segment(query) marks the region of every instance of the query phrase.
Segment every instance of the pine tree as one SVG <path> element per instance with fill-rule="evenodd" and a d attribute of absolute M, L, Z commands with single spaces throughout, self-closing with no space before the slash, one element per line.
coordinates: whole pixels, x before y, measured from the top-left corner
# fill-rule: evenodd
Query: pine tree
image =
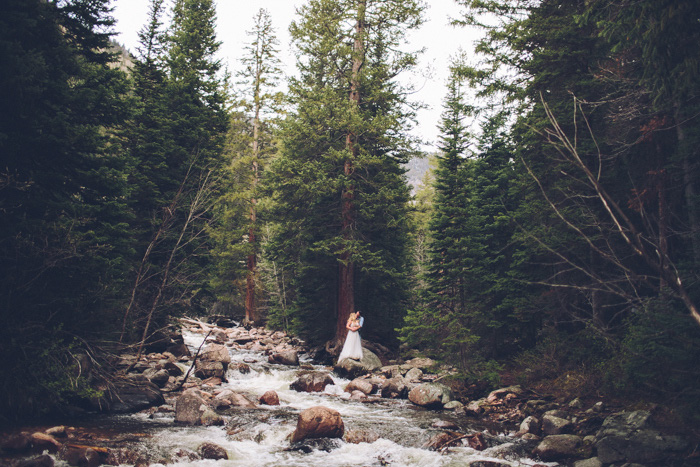
<path fill-rule="evenodd" d="M 274 191 L 277 215 L 287 238 L 275 238 L 271 253 L 289 267 L 295 267 L 294 302 L 306 330 L 319 337 L 333 334 L 338 342 L 344 338 L 346 316 L 356 307 L 370 313 L 391 302 L 389 294 L 405 289 L 403 269 L 407 260 L 405 247 L 407 239 L 406 206 L 408 192 L 399 163 L 406 160 L 412 150 L 405 132 L 412 116 L 403 108 L 404 98 L 393 77 L 414 64 L 415 56 L 397 51 L 406 31 L 419 25 L 421 7 L 417 2 L 331 1 L 319 0 L 300 8 L 301 18 L 289 28 L 298 50 L 300 77 L 290 82 L 290 97 L 296 110 L 283 125 L 281 154 L 269 179 Z M 394 319 L 401 307 L 402 298 L 393 302 L 372 326 L 380 327 L 383 319 Z"/>
<path fill-rule="evenodd" d="M 82 1 L 51 2 L 11 0 L 0 5 L 0 53 L 4 60 L 0 72 L 0 165 L 3 179 L 0 206 L 0 269 L 3 279 L 0 291 L 3 353 L 9 356 L 5 366 L 11 376 L 0 385 L 4 414 L 12 416 L 23 409 L 42 410 L 82 391 L 85 381 L 69 384 L 70 351 L 78 336 L 83 346 L 108 330 L 123 291 L 121 279 L 129 265 L 130 243 L 128 232 L 129 213 L 124 202 L 128 195 L 118 130 L 127 115 L 126 101 L 127 83 L 123 72 L 110 66 L 113 59 L 109 43 L 111 20 L 107 1 Z M 33 388 L 43 393 L 38 398 Z"/>

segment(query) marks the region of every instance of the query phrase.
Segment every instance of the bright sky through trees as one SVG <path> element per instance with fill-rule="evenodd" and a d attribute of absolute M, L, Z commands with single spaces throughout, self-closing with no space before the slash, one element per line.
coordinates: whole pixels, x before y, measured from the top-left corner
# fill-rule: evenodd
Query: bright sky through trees
<path fill-rule="evenodd" d="M 426 48 L 420 60 L 420 74 L 408 77 L 417 89 L 414 98 L 430 106 L 418 113 L 418 124 L 414 134 L 427 141 L 426 150 L 434 150 L 438 132 L 437 127 L 440 117 L 448 72 L 448 60 L 461 46 L 471 57 L 472 43 L 478 32 L 470 29 L 452 27 L 448 23 L 450 17 L 458 17 L 460 9 L 453 0 L 432 0 L 427 3 L 427 20 L 420 30 L 410 34 L 410 49 Z M 252 2 L 242 2 L 230 0 L 219 0 L 217 4 L 218 22 L 217 36 L 222 43 L 220 51 L 224 61 L 233 72 L 239 68 L 244 44 L 251 40 L 245 33 L 253 28 L 253 17 L 261 7 L 269 11 L 280 42 L 280 57 L 284 64 L 284 73 L 294 73 L 294 58 L 290 49 L 288 27 L 291 21 L 295 19 L 295 9 L 305 3 L 301 0 L 260 0 Z M 146 21 L 149 1 L 143 0 L 113 0 L 114 16 L 117 21 L 115 29 L 119 34 L 114 38 L 134 53 L 138 42 L 137 33 Z"/>

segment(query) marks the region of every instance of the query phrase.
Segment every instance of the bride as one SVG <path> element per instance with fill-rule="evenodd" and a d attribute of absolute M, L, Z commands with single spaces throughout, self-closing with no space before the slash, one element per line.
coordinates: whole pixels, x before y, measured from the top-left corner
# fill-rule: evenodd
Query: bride
<path fill-rule="evenodd" d="M 348 329 L 348 333 L 345 342 L 338 359 L 339 362 L 346 358 L 349 358 L 357 360 L 361 359 L 363 355 L 362 351 L 361 340 L 358 330 L 361 328 L 357 313 L 351 313 L 346 324 L 346 329 Z"/>

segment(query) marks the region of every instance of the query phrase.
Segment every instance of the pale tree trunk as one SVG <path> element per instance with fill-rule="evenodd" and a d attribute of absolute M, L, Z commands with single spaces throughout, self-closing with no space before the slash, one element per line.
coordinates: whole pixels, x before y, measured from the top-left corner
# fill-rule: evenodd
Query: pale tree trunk
<path fill-rule="evenodd" d="M 348 250 L 349 244 L 354 237 L 356 215 L 354 203 L 354 185 L 350 184 L 344 188 L 341 196 L 342 210 L 342 235 L 347 247 L 339 256 L 338 294 L 336 339 L 338 343 L 342 342 L 347 332 L 345 325 L 349 316 L 354 310 L 354 263 Z M 359 80 L 360 73 L 364 60 L 364 43 L 366 0 L 359 0 L 358 5 L 353 52 L 353 58 L 349 97 L 353 112 L 358 108 L 360 99 Z M 354 169 L 354 161 L 358 154 L 356 136 L 351 129 L 348 129 L 346 136 L 346 148 L 348 157 L 344 165 L 344 174 L 348 179 L 352 176 Z"/>
<path fill-rule="evenodd" d="M 253 136 L 252 149 L 253 153 L 252 172 L 252 196 L 250 202 L 250 225 L 249 229 L 248 240 L 251 250 L 248 255 L 247 262 L 246 294 L 245 307 L 246 321 L 257 321 L 256 303 L 255 303 L 257 263 L 256 244 L 256 223 L 257 219 L 256 204 L 256 190 L 258 182 L 258 168 L 260 129 L 260 71 L 258 70 L 256 78 L 255 95 L 255 114 L 253 122 Z"/>

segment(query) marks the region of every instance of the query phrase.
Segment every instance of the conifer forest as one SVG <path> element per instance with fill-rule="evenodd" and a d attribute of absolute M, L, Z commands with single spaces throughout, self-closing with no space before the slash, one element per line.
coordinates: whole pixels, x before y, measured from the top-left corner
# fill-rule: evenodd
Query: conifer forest
<path fill-rule="evenodd" d="M 138 50 L 126 50 L 115 42 L 110 0 L 5 0 L 0 3 L 0 344 L 4 369 L 0 384 L 1 421 L 52 413 L 95 394 L 95 375 L 109 379 L 109 358 L 127 346 L 140 352 L 178 317 L 220 316 L 284 331 L 311 344 L 331 348 L 342 342 L 349 313 L 361 309 L 366 320 L 363 337 L 403 355 L 426 356 L 456 369 L 458 383 L 494 388 L 505 379 L 575 395 L 608 394 L 627 401 L 672 402 L 687 423 L 700 423 L 700 4 L 697 0 L 455 0 L 461 11 L 454 27 L 484 32 L 474 53 L 458 55 L 444 64 L 450 75 L 440 107 L 438 150 L 427 152 L 412 132 L 419 106 L 402 76 L 415 70 L 421 50 L 406 48 L 406 37 L 424 23 L 427 4 L 420 0 L 306 0 L 288 27 L 297 63 L 293 73 L 282 74 L 274 12 L 261 9 L 249 22 L 248 43 L 241 46 L 241 62 L 230 68 L 219 59 L 214 0 L 149 0 L 149 16 L 139 33 Z M 407 167 L 420 159 L 431 166 L 418 184 L 408 184 Z M 93 370 L 90 377 L 76 370 L 87 357 Z"/>

